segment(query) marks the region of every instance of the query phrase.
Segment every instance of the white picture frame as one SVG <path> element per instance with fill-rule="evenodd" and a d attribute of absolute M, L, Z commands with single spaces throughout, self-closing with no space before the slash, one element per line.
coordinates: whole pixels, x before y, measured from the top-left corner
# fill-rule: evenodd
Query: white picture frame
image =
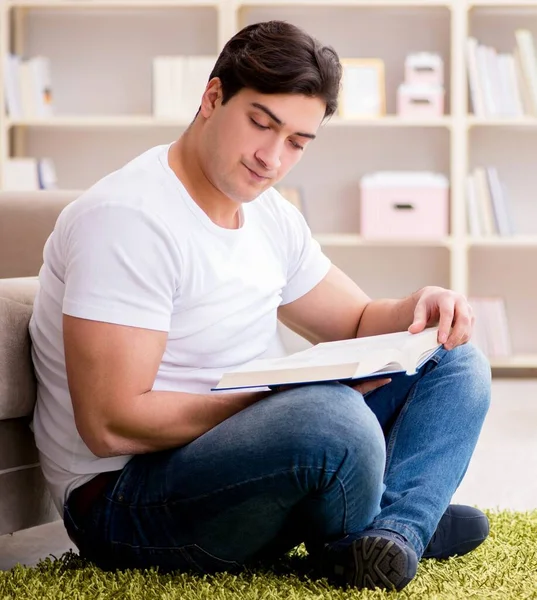
<path fill-rule="evenodd" d="M 343 69 L 342 82 L 339 99 L 339 115 L 343 118 L 349 119 L 358 118 L 378 118 L 386 115 L 385 68 L 384 61 L 380 59 L 369 59 L 347 58 L 340 61 Z"/>

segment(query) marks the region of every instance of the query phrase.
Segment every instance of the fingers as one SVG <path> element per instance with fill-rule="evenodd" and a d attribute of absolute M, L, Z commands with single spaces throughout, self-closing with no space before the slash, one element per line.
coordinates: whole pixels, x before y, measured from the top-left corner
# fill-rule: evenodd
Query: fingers
<path fill-rule="evenodd" d="M 438 326 L 438 342 L 443 345 L 445 349 L 450 350 L 469 341 L 473 332 L 474 318 L 472 309 L 466 298 L 462 295 L 449 290 L 438 288 L 424 288 L 424 292 L 415 305 L 413 322 L 407 330 L 411 333 L 418 333 L 424 329 L 430 320 L 437 320 Z"/>
<path fill-rule="evenodd" d="M 438 303 L 439 314 L 438 331 L 438 342 L 442 344 L 448 349 L 446 345 L 450 336 L 451 329 L 454 321 L 455 307 L 455 301 L 451 294 L 447 294 L 442 296 Z"/>
<path fill-rule="evenodd" d="M 462 297 L 458 297 L 454 305 L 454 314 L 451 331 L 444 346 L 448 350 L 452 349 L 469 341 L 471 337 L 475 320 L 473 314 L 472 308 L 465 298 L 461 296 Z"/>
<path fill-rule="evenodd" d="M 380 379 L 371 381 L 367 381 L 352 387 L 363 395 L 380 387 L 389 383 L 392 381 L 389 377 L 384 379 Z"/>
<path fill-rule="evenodd" d="M 409 332 L 414 334 L 422 331 L 426 327 L 428 320 L 428 318 L 426 302 L 420 300 L 418 301 L 414 310 L 414 316 L 413 321 L 408 330 Z"/>

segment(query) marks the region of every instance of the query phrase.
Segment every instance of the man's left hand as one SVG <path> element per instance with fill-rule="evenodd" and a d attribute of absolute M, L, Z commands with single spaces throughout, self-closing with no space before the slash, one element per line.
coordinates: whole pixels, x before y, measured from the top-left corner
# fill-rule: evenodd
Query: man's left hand
<path fill-rule="evenodd" d="M 450 350 L 469 341 L 474 327 L 474 318 L 472 309 L 465 296 L 450 290 L 434 286 L 427 286 L 416 292 L 417 300 L 415 305 L 413 321 L 408 330 L 412 333 L 417 333 L 423 330 L 428 326 L 438 324 L 439 328 L 438 337 L 438 342 L 442 344 L 446 350 Z"/>

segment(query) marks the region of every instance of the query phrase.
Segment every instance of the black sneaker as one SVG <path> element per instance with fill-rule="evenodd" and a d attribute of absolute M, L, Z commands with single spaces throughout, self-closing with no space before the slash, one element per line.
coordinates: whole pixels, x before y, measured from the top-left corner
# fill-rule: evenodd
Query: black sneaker
<path fill-rule="evenodd" d="M 423 558 L 446 559 L 455 555 L 463 555 L 475 549 L 486 539 L 489 533 L 489 522 L 487 516 L 478 509 L 463 505 L 450 505 L 442 517 L 432 538 L 424 551 Z"/>
<path fill-rule="evenodd" d="M 379 529 L 366 531 L 354 536 L 348 536 L 342 540 L 326 544 L 322 552 L 321 563 L 321 574 L 331 582 L 339 586 L 371 589 L 402 590 L 416 575 L 418 561 L 415 551 L 411 548 L 403 537 L 396 533 L 388 530 Z"/>

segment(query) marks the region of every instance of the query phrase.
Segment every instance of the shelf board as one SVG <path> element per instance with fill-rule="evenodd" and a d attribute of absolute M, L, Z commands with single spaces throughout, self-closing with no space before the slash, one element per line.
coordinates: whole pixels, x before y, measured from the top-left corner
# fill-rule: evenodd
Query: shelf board
<path fill-rule="evenodd" d="M 533 247 L 537 248 L 537 235 L 516 235 L 512 236 L 505 236 L 471 237 L 467 238 L 468 245 L 472 247 L 519 247 L 523 248 L 528 247 Z"/>
<path fill-rule="evenodd" d="M 457 0 L 238 0 L 236 6 L 241 9 L 244 8 L 282 6 L 301 6 L 310 7 L 319 6 L 342 7 L 392 7 L 417 8 L 443 6 L 452 6 L 452 2 Z"/>
<path fill-rule="evenodd" d="M 489 358 L 489 362 L 491 367 L 492 376 L 496 378 L 533 378 L 537 377 L 537 354 L 519 354 L 506 357 Z"/>
<path fill-rule="evenodd" d="M 468 127 L 521 127 L 532 128 L 537 127 L 537 118 L 529 116 L 520 117 L 486 118 L 480 118 L 470 115 L 467 118 Z"/>
<path fill-rule="evenodd" d="M 451 127 L 452 119 L 450 116 L 446 116 L 430 119 L 406 118 L 395 115 L 386 115 L 386 116 L 374 118 L 343 118 L 336 115 L 327 121 L 327 126 L 340 127 L 410 127 L 414 128 L 421 127 Z"/>
<path fill-rule="evenodd" d="M 97 128 L 101 129 L 106 128 L 142 128 L 165 127 L 187 127 L 191 122 L 177 119 L 159 119 L 149 115 L 118 115 L 116 116 L 61 116 L 46 118 L 20 119 L 18 120 L 8 119 L 6 124 L 8 128 L 17 127 L 47 128 L 70 128 L 74 129 Z"/>
<path fill-rule="evenodd" d="M 44 190 L 16 191 L 5 190 L 0 189 L 0 201 L 6 197 L 12 198 L 19 197 L 24 200 L 33 199 L 39 200 L 48 196 L 56 198 L 65 198 L 63 199 L 75 198 L 81 194 L 84 190 L 68 189 Z"/>
<path fill-rule="evenodd" d="M 314 234 L 315 239 L 322 245 L 336 247 L 368 246 L 385 247 L 450 247 L 452 243 L 451 238 L 431 239 L 368 239 L 356 234 L 343 234 Z"/>
<path fill-rule="evenodd" d="M 58 116 L 46 118 L 7 119 L 7 127 L 58 128 L 139 128 L 162 127 L 187 127 L 191 122 L 178 119 L 164 119 L 156 118 L 151 115 L 127 115 L 105 116 Z M 413 128 L 422 127 L 451 127 L 451 118 L 447 117 L 435 119 L 406 119 L 391 115 L 384 117 L 369 119 L 346 119 L 339 117 L 334 117 L 325 124 L 329 127 L 409 127 Z"/>
<path fill-rule="evenodd" d="M 468 0 L 468 8 L 477 7 L 493 7 L 508 8 L 510 9 L 520 7 L 526 7 L 537 8 L 537 0 Z"/>
<path fill-rule="evenodd" d="M 7 0 L 6 4 L 7 8 L 50 9 L 81 9 L 114 8 L 145 8 L 150 9 L 182 7 L 192 8 L 203 7 L 213 7 L 215 8 L 219 6 L 219 0 Z"/>
<path fill-rule="evenodd" d="M 518 354 L 506 357 L 490 358 L 489 361 L 493 368 L 537 368 L 537 354 Z"/>

